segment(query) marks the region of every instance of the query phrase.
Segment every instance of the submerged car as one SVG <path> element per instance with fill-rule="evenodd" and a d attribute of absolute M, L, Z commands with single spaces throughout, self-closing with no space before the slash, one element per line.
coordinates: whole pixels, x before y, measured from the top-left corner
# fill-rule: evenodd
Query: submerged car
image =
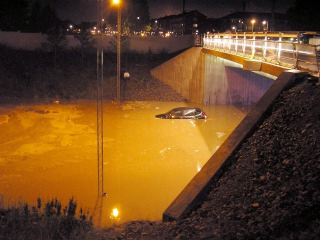
<path fill-rule="evenodd" d="M 175 108 L 166 113 L 157 115 L 155 116 L 156 118 L 165 119 L 206 119 L 207 117 L 206 113 L 199 108 L 183 107 L 178 107 L 180 108 Z"/>

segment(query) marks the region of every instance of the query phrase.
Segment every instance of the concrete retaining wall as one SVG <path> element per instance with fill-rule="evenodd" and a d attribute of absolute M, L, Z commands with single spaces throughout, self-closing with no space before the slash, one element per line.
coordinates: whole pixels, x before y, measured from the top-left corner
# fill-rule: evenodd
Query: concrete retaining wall
<path fill-rule="evenodd" d="M 191 48 L 186 51 L 152 70 L 151 75 L 172 87 L 177 92 L 190 102 L 194 103 L 210 105 L 252 105 L 256 103 L 272 84 L 276 77 L 272 75 L 263 73 L 260 70 L 255 72 L 243 70 L 243 65 L 239 63 L 241 59 L 236 62 L 212 55 L 212 53 L 200 48 Z"/>
<path fill-rule="evenodd" d="M 205 55 L 201 52 L 201 48 L 190 48 L 182 53 L 159 66 L 151 70 L 151 75 L 165 83 L 171 87 L 186 99 L 191 102 L 196 103 L 202 103 L 203 101 L 204 90 L 205 66 Z"/>
<path fill-rule="evenodd" d="M 167 38 L 162 37 L 158 36 L 138 37 L 134 36 L 129 38 L 129 44 L 128 42 L 129 49 L 127 50 L 134 51 L 144 53 L 151 51 L 153 53 L 159 53 L 163 51 L 170 53 L 176 52 L 190 47 L 194 45 L 194 39 L 193 35 L 187 35 L 183 36 L 174 36 Z M 32 33 L 10 32 L 6 32 L 0 31 L 0 44 L 6 45 L 17 49 L 34 50 L 43 48 L 43 44 L 47 43 L 47 35 L 39 33 Z M 69 49 L 80 46 L 79 41 L 72 35 L 67 35 L 67 41 L 68 43 L 67 48 Z M 103 45 L 106 50 L 112 49 L 110 41 L 115 41 L 115 37 L 111 36 L 103 36 Z"/>
<path fill-rule="evenodd" d="M 30 33 L 10 32 L 4 32 L 0 31 L 0 44 L 12 47 L 17 49 L 34 50 L 38 48 L 41 48 L 42 43 L 46 42 L 47 36 L 43 34 L 39 33 Z"/>

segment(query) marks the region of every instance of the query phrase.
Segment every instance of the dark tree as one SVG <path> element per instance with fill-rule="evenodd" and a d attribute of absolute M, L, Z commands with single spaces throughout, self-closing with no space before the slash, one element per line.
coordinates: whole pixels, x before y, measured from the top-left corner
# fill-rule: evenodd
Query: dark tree
<path fill-rule="evenodd" d="M 75 33 L 74 37 L 79 40 L 80 44 L 81 56 L 81 63 L 83 67 L 84 65 L 84 60 L 87 53 L 92 49 L 93 49 L 95 43 L 95 39 L 93 39 L 93 35 L 87 30 L 83 29 L 80 30 L 82 31 Z"/>
<path fill-rule="evenodd" d="M 54 26 L 61 26 L 61 21 L 57 16 L 56 12 L 48 5 L 46 6 L 45 6 L 41 12 L 42 23 L 43 31 L 44 32 L 50 31 L 53 25 Z"/>
<path fill-rule="evenodd" d="M 48 35 L 47 40 L 49 44 L 48 46 L 52 53 L 53 53 L 53 57 L 54 67 L 56 67 L 57 63 L 58 52 L 59 52 L 65 48 L 68 42 L 67 43 L 66 35 L 65 31 L 63 31 L 62 25 L 58 23 L 56 23 L 48 30 L 47 35 Z"/>
<path fill-rule="evenodd" d="M 1 0 L 0 3 L 0 29 L 6 31 L 24 31 L 26 27 L 28 18 L 28 5 L 26 1 L 24 0 Z"/>
<path fill-rule="evenodd" d="M 41 16 L 42 18 L 41 8 L 39 3 L 37 0 L 32 7 L 30 17 L 29 25 L 28 27 L 29 31 L 34 32 L 41 32 L 43 31 L 42 26 L 42 21 Z"/>
<path fill-rule="evenodd" d="M 320 31 L 320 16 L 319 11 L 320 7 L 320 3 L 319 1 L 311 0 L 296 0 L 294 7 L 290 8 L 287 13 L 287 14 L 289 21 L 292 30 L 305 31 L 305 30 L 314 31 Z"/>
<path fill-rule="evenodd" d="M 128 0 L 127 6 L 127 10 L 126 8 L 128 18 L 127 19 L 131 26 L 130 25 L 130 30 L 133 31 L 140 31 L 145 30 L 146 26 L 149 25 L 150 21 L 149 8 L 148 2 L 145 0 Z"/>
<path fill-rule="evenodd" d="M 50 29 L 51 27 L 55 25 L 60 24 L 60 20 L 57 16 L 55 11 L 48 5 L 47 5 L 43 7 L 37 0 L 33 5 L 31 10 L 30 19 L 28 26 L 28 31 L 33 32 L 38 32 L 47 33 Z"/>

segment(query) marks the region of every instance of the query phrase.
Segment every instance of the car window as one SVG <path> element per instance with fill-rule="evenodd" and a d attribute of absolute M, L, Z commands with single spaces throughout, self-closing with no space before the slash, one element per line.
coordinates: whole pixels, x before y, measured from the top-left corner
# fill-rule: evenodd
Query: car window
<path fill-rule="evenodd" d="M 172 111 L 169 113 L 173 116 L 182 116 L 183 115 L 183 111 L 181 110 L 174 110 L 176 111 Z"/>
<path fill-rule="evenodd" d="M 200 109 L 196 109 L 195 115 L 196 114 L 197 115 L 201 114 L 201 110 Z"/>
<path fill-rule="evenodd" d="M 194 109 L 187 109 L 189 110 L 185 110 L 184 113 L 185 116 L 194 116 L 195 114 L 194 113 Z"/>

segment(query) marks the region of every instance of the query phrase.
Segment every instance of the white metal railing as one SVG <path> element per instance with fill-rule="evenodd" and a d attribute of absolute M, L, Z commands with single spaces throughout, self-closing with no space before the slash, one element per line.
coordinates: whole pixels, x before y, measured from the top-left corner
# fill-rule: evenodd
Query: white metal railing
<path fill-rule="evenodd" d="M 314 75 L 319 76 L 319 64 L 320 56 L 319 58 L 320 51 L 319 46 L 307 44 L 299 43 L 299 37 L 298 32 L 290 32 L 286 33 L 278 32 L 272 32 L 266 33 L 255 32 L 251 33 L 242 33 L 208 34 L 203 37 L 203 48 L 213 49 L 230 53 L 253 59 L 256 59 L 291 68 L 305 70 Z"/>

